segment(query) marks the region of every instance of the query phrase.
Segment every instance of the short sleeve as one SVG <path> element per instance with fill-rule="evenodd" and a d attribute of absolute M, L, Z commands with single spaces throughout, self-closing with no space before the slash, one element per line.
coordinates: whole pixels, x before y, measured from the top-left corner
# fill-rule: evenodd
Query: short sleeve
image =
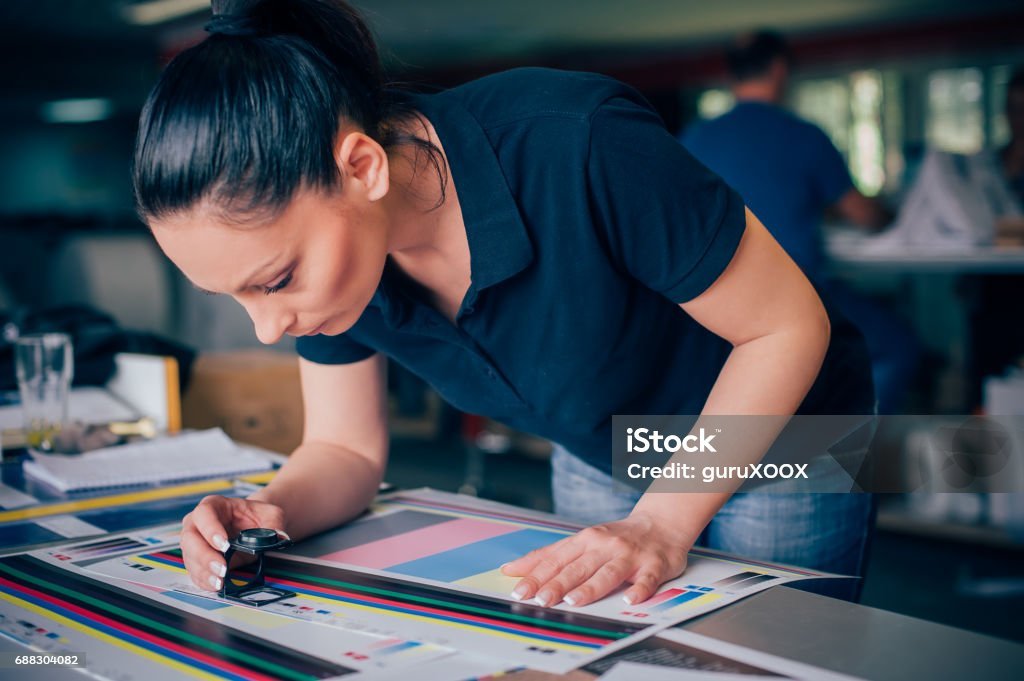
<path fill-rule="evenodd" d="M 809 167 L 812 171 L 809 179 L 816 188 L 822 204 L 828 206 L 837 202 L 853 185 L 849 170 L 844 159 L 829 137 L 819 128 L 812 126 L 811 145 L 813 160 Z"/>
<path fill-rule="evenodd" d="M 317 335 L 313 336 L 302 336 L 296 339 L 296 350 L 299 356 L 314 363 L 323 364 L 341 364 L 354 363 L 372 356 L 376 351 L 352 339 L 346 333 L 336 336 Z"/>
<path fill-rule="evenodd" d="M 720 178 L 701 164 L 665 129 L 659 116 L 645 103 L 620 96 L 604 102 L 592 115 L 590 146 L 587 167 L 591 206 L 617 265 L 652 290 L 658 291 L 677 304 L 696 298 L 716 280 L 731 261 L 746 226 L 743 199 Z"/>

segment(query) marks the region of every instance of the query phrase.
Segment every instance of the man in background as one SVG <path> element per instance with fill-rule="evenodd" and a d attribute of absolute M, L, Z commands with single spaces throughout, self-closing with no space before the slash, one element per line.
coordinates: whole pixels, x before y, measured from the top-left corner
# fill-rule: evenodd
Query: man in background
<path fill-rule="evenodd" d="M 740 193 L 748 205 L 824 296 L 828 297 L 863 332 L 871 355 L 880 413 L 898 413 L 917 364 L 919 344 L 909 326 L 885 308 L 826 277 L 821 222 L 825 211 L 834 210 L 845 221 L 872 231 L 883 228 L 892 217 L 877 200 L 864 196 L 853 184 L 844 159 L 823 130 L 782 108 L 793 60 L 786 41 L 776 32 L 761 31 L 739 38 L 726 54 L 736 105 L 731 111 L 713 120 L 698 122 L 685 130 L 680 139 L 689 151 Z"/>
<path fill-rule="evenodd" d="M 1018 67 L 1012 74 L 1007 86 L 1005 112 L 1011 136 L 1009 143 L 998 152 L 1006 179 L 1019 202 L 1024 208 L 1024 67 Z"/>

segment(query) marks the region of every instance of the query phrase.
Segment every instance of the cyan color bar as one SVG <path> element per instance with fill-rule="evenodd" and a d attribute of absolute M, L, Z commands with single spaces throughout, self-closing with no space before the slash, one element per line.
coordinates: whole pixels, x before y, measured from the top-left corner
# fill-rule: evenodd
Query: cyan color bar
<path fill-rule="evenodd" d="M 385 568 L 387 571 L 446 582 L 455 581 L 495 569 L 504 563 L 518 558 L 532 550 L 548 545 L 565 538 L 565 534 L 531 529 L 524 529 L 462 546 L 458 548 Z"/>

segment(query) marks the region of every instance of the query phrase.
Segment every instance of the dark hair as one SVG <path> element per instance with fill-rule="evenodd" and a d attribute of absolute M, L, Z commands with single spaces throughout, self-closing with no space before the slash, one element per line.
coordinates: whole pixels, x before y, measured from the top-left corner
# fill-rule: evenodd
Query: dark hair
<path fill-rule="evenodd" d="M 727 51 L 726 56 L 727 66 L 731 76 L 737 81 L 745 81 L 765 75 L 775 60 L 781 58 L 788 64 L 792 62 L 792 54 L 786 41 L 779 33 L 769 30 L 760 30 L 753 33 L 740 36 Z"/>
<path fill-rule="evenodd" d="M 448 178 L 440 148 L 408 132 L 405 124 L 417 116 L 402 93 L 385 87 L 378 53 L 372 34 L 358 13 L 342 0 L 212 0 L 213 19 L 207 26 L 208 38 L 176 56 L 165 69 L 143 107 L 137 136 L 132 174 L 137 211 L 144 221 L 171 215 L 208 198 L 222 209 L 224 218 L 240 222 L 282 210 L 300 187 L 334 190 L 341 182 L 333 152 L 341 120 L 351 121 L 387 149 L 407 143 L 424 152 L 441 179 L 441 206 Z"/>

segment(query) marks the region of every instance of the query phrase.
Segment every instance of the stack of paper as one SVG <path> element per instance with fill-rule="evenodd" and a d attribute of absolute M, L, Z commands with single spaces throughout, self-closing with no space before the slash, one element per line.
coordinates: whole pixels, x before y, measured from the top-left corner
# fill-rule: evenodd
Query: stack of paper
<path fill-rule="evenodd" d="M 140 414 L 106 390 L 95 387 L 73 388 L 69 393 L 68 422 L 81 422 L 87 424 L 96 424 L 114 421 L 131 421 L 139 418 Z M 0 402 L 0 420 L 0 429 L 18 429 L 24 425 L 24 417 L 17 392 L 4 393 Z"/>
<path fill-rule="evenodd" d="M 267 470 L 273 466 L 269 459 L 239 447 L 221 430 L 217 428 L 139 443 L 111 447 L 73 456 L 36 454 L 23 467 L 26 474 L 61 491 L 72 491 L 113 487 L 142 485 L 214 477 L 222 477 Z"/>

